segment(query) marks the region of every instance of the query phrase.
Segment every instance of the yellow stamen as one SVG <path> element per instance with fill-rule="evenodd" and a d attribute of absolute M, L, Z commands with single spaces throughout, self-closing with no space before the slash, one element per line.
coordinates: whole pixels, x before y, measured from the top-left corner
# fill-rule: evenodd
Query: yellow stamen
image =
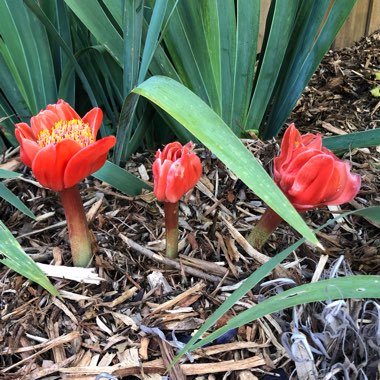
<path fill-rule="evenodd" d="M 82 120 L 74 119 L 69 121 L 63 120 L 57 121 L 51 131 L 47 129 L 41 130 L 38 135 L 37 142 L 42 148 L 50 144 L 56 144 L 60 141 L 66 139 L 70 139 L 78 143 L 81 147 L 85 147 L 91 144 L 95 141 L 88 123 L 83 123 Z"/>

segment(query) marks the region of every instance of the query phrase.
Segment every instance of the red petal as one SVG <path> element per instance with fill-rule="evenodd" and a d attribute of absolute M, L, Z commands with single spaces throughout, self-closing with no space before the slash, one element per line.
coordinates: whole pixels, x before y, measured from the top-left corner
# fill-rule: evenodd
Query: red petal
<path fill-rule="evenodd" d="M 333 175 L 339 177 L 339 183 L 336 189 L 335 194 L 330 194 L 328 199 L 327 196 L 329 195 L 325 194 L 327 199 L 322 203 L 325 205 L 340 205 L 350 201 L 356 196 L 360 189 L 361 183 L 361 178 L 359 175 L 350 173 L 350 164 L 347 162 L 339 161 L 336 170 Z"/>
<path fill-rule="evenodd" d="M 56 104 L 50 104 L 47 106 L 47 110 L 49 110 L 56 114 L 59 120 L 67 120 L 67 121 L 75 119 L 79 120 L 81 118 L 80 117 L 77 113 L 70 105 L 70 104 L 61 99 L 60 98 Z"/>
<path fill-rule="evenodd" d="M 192 188 L 193 187 L 196 185 L 200 178 L 202 174 L 202 166 L 201 162 L 199 158 L 196 154 L 191 154 L 190 159 L 190 164 L 192 168 L 193 178 L 192 180 L 193 184 Z"/>
<path fill-rule="evenodd" d="M 103 117 L 103 113 L 101 109 L 99 108 L 94 108 L 88 112 L 82 119 L 83 123 L 88 123 L 93 135 L 93 136 L 96 141 L 96 136 L 99 129 L 101 125 Z"/>
<path fill-rule="evenodd" d="M 106 160 L 108 152 L 116 143 L 116 138 L 113 136 L 109 136 L 99 140 L 92 144 L 82 149 L 69 160 L 64 175 L 64 188 L 70 188 L 91 174 L 97 171 L 103 166 Z"/>
<path fill-rule="evenodd" d="M 191 141 L 190 141 L 184 145 L 183 148 L 186 149 L 186 152 L 191 152 L 194 148 L 195 144 Z"/>
<path fill-rule="evenodd" d="M 298 209 L 311 208 L 321 204 L 322 198 L 328 185 L 334 169 L 334 159 L 327 155 L 322 154 L 313 157 L 307 162 L 297 174 L 292 187 L 288 192 L 290 196 L 291 201 Z"/>
<path fill-rule="evenodd" d="M 176 157 L 178 151 L 181 151 L 182 147 L 182 146 L 178 141 L 167 144 L 166 146 L 165 146 L 160 156 L 161 160 L 163 161 L 167 159 L 173 161 L 180 157 Z"/>
<path fill-rule="evenodd" d="M 344 162 L 333 156 L 334 160 L 334 167 L 331 176 L 328 182 L 328 186 L 325 187 L 323 194 L 321 191 L 321 204 L 325 204 L 326 201 L 332 200 L 339 197 L 344 190 L 347 180 L 346 171 Z"/>
<path fill-rule="evenodd" d="M 282 140 L 281 147 L 280 155 L 274 159 L 274 171 L 281 171 L 282 167 L 288 164 L 292 158 L 294 149 L 303 144 L 302 143 L 302 138 L 300 134 L 293 123 L 286 130 Z"/>
<path fill-rule="evenodd" d="M 167 184 L 166 197 L 168 201 L 173 203 L 178 201 L 183 195 L 195 186 L 199 179 L 202 171 L 202 166 L 198 156 L 192 153 L 182 157 L 173 164 L 170 169 L 167 176 Z"/>
<path fill-rule="evenodd" d="M 320 134 L 314 135 L 316 134 L 307 133 L 309 134 L 302 135 L 302 142 L 305 147 L 312 149 L 316 149 L 321 150 L 322 148 L 322 137 Z"/>
<path fill-rule="evenodd" d="M 44 110 L 46 111 L 42 111 L 36 116 L 32 117 L 30 121 L 32 130 L 34 134 L 34 136 L 38 137 L 40 131 L 46 129 L 50 130 L 54 127 L 55 123 L 59 121 L 61 119 L 55 113 L 49 110 Z"/>
<path fill-rule="evenodd" d="M 159 158 L 154 161 L 152 169 L 154 178 L 154 193 L 159 201 L 164 201 L 162 202 L 168 201 L 166 197 L 167 185 L 167 176 L 170 169 L 173 163 L 173 162 L 169 160 L 164 160 L 162 164 L 161 158 Z"/>
<path fill-rule="evenodd" d="M 187 186 L 187 180 L 188 164 L 186 160 L 178 160 L 171 166 L 167 175 L 167 179 L 166 196 L 167 201 L 173 203 L 177 202 L 177 201 L 191 188 Z"/>
<path fill-rule="evenodd" d="M 24 123 L 17 123 L 19 124 L 15 124 L 16 130 L 15 128 L 15 133 L 17 140 L 18 138 L 19 143 L 21 143 L 21 138 L 24 138 L 36 141 L 36 138 L 33 133 L 32 130 L 28 124 Z"/>
<path fill-rule="evenodd" d="M 57 145 L 51 144 L 40 150 L 35 157 L 32 166 L 33 173 L 36 178 L 42 185 L 55 191 L 60 191 L 64 189 L 64 175 L 66 167 L 71 158 L 82 148 L 74 141 L 69 139 L 60 141 Z"/>
<path fill-rule="evenodd" d="M 42 149 L 41 148 L 36 142 L 26 139 L 24 139 L 22 143 L 21 145 L 20 143 L 20 158 L 23 163 L 28 167 L 32 167 L 33 161 L 38 152 Z"/>
<path fill-rule="evenodd" d="M 314 156 L 320 154 L 320 152 L 316 150 L 309 150 L 306 148 L 302 148 L 297 155 L 293 155 L 293 159 L 287 164 L 282 166 L 279 171 L 276 171 L 275 176 L 275 181 L 284 192 L 287 192 L 292 186 L 294 181 L 297 174 L 308 161 Z"/>

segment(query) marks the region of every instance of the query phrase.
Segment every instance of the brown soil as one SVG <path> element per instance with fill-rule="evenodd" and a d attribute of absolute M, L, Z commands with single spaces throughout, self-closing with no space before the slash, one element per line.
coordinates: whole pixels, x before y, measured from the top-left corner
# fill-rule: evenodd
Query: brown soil
<path fill-rule="evenodd" d="M 158 327 L 171 340 L 173 330 L 179 337 L 192 334 L 232 291 L 230 287 L 245 278 L 260 265 L 239 242 L 239 233 L 245 235 L 265 209 L 265 205 L 209 152 L 200 148 L 204 170 L 202 181 L 181 203 L 180 228 L 180 268 L 163 261 L 164 233 L 162 205 L 150 194 L 131 198 L 92 178 L 80 185 L 91 228 L 98 244 L 96 267 L 102 283 L 95 285 L 53 278 L 52 282 L 62 291 L 63 301 L 54 299 L 43 289 L 4 267 L 0 267 L 0 379 L 93 379 L 101 372 L 111 373 L 119 378 L 160 379 L 173 350 L 167 343 L 151 332 L 143 332 L 139 326 Z M 353 300 L 348 302 L 310 304 L 274 314 L 241 327 L 231 341 L 208 347 L 193 354 L 195 362 L 177 366 L 170 379 L 270 379 L 300 378 L 303 370 L 317 371 L 316 378 L 343 379 L 344 370 L 350 379 L 375 379 L 379 377 L 380 339 L 375 333 L 380 323 L 380 303 Z M 290 118 L 301 130 L 326 135 L 378 128 L 380 124 L 380 100 L 370 96 L 369 89 L 380 83 L 371 79 L 371 72 L 380 71 L 380 33 L 376 32 L 353 47 L 327 54 Z M 308 283 L 320 269 L 319 278 L 349 274 L 380 274 L 380 240 L 379 225 L 359 217 L 349 217 L 317 234 L 326 249 L 327 261 L 315 247 L 304 244 L 286 260 L 287 273 L 297 284 Z M 38 221 L 32 221 L 0 199 L 1 218 L 34 261 L 55 265 L 71 265 L 63 211 L 55 194 L 30 182 L 12 180 L 6 183 L 38 216 Z M 379 174 L 380 148 L 354 149 L 345 156 L 362 178 L 362 188 L 355 200 L 340 207 L 344 211 L 380 204 L 380 179 Z M 254 289 L 244 297 L 220 323 L 260 301 L 293 285 L 278 281 Z M 269 257 L 281 251 L 300 237 L 283 223 L 261 251 Z M 278 152 L 278 140 L 265 143 L 255 140 L 244 140 L 250 150 L 270 170 L 272 157 Z M 135 156 L 127 170 L 151 178 L 151 166 L 154 154 L 150 152 Z M 306 222 L 314 229 L 332 217 L 327 207 L 305 214 Z M 33 181 L 31 173 L 20 164 L 15 150 L 3 162 L 3 167 L 12 167 L 24 173 L 24 177 Z M 147 278 L 160 275 L 167 281 L 167 290 Z M 269 373 L 281 367 L 283 377 L 270 377 Z M 307 361 L 306 347 L 312 347 L 314 360 Z M 276 272 L 265 280 L 276 279 Z"/>

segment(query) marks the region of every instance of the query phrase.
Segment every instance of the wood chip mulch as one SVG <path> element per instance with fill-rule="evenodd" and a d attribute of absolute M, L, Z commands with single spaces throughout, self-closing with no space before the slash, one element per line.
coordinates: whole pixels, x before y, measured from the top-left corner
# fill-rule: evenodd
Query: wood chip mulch
<path fill-rule="evenodd" d="M 64 278 L 52 277 L 52 282 L 61 292 L 63 299 L 54 299 L 46 291 L 5 267 L 0 267 L 0 379 L 66 379 L 87 380 L 111 378 L 138 379 L 162 379 L 176 350 L 172 343 L 188 338 L 216 309 L 240 283 L 264 262 L 300 238 L 289 226 L 282 223 L 259 254 L 250 247 L 243 238 L 265 210 L 265 206 L 244 184 L 207 150 L 199 147 L 198 152 L 202 159 L 205 174 L 196 188 L 180 202 L 180 257 L 177 262 L 163 257 L 165 240 L 162 205 L 149 193 L 130 198 L 91 177 L 82 184 L 82 194 L 89 222 L 98 246 L 95 272 L 87 273 L 87 281 L 77 282 L 73 271 L 63 269 L 71 264 L 63 212 L 56 194 L 40 187 L 26 168 L 20 163 L 17 150 L 9 151 L 2 159 L 0 167 L 23 172 L 25 180 L 7 180 L 6 185 L 25 202 L 38 217 L 34 222 L 0 199 L 1 218 L 27 252 L 36 262 L 58 267 Z M 240 328 L 232 339 L 196 351 L 167 374 L 172 379 L 289 379 L 378 379 L 380 355 L 380 304 L 375 300 L 350 300 L 305 305 L 266 316 Z M 308 86 L 290 118 L 302 131 L 334 135 L 380 127 L 380 100 L 371 96 L 368 90 L 376 85 L 370 74 L 380 70 L 380 31 L 349 48 L 328 53 Z M 326 249 L 324 253 L 305 243 L 284 262 L 280 273 L 274 272 L 238 302 L 218 323 L 218 327 L 240 312 L 289 287 L 325 278 L 353 274 L 380 274 L 380 225 L 353 215 L 321 231 L 317 236 Z M 380 147 L 351 150 L 344 158 L 352 162 L 353 170 L 361 174 L 363 186 L 356 199 L 337 210 L 324 208 L 304 214 L 309 227 L 315 228 L 330 219 L 332 214 L 380 204 Z M 278 139 L 265 143 L 255 140 L 244 140 L 245 144 L 270 172 L 272 158 L 279 152 Z M 145 180 L 152 180 L 151 168 L 154 152 L 135 154 L 127 169 Z"/>

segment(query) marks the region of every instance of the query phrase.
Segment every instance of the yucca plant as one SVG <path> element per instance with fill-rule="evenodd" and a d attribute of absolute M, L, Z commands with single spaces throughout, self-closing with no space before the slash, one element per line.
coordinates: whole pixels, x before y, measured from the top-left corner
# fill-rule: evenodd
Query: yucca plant
<path fill-rule="evenodd" d="M 123 94 L 125 98 L 135 86 L 143 82 L 147 75 L 164 75 L 182 83 L 208 104 L 239 137 L 251 129 L 258 130 L 261 137 L 270 138 L 277 135 L 308 82 L 355 3 L 355 0 L 343 1 L 315 0 L 295 1 L 272 1 L 266 21 L 264 38 L 258 50 L 261 0 L 201 0 L 187 1 L 165 0 L 147 1 L 139 0 L 103 2 L 96 0 L 81 2 L 65 0 L 66 3 L 124 71 Z M 129 118 L 121 120 L 118 132 L 120 137 L 115 155 L 116 162 L 121 161 L 135 130 L 141 138 L 148 129 L 146 124 L 138 124 L 138 120 L 133 120 L 136 100 L 132 97 L 127 100 Z M 170 128 L 183 140 L 189 139 L 189 134 L 176 122 L 162 114 Z"/>
<path fill-rule="evenodd" d="M 343 1 L 334 0 L 272 1 L 266 20 L 264 39 L 258 48 L 262 1 L 258 0 L 195 0 L 190 2 L 181 0 L 136 0 L 104 2 L 99 0 L 80 2 L 70 0 L 38 3 L 32 0 L 0 0 L 1 27 L 0 86 L 3 91 L 0 107 L 3 115 L 13 115 L 26 118 L 61 96 L 74 105 L 80 98 L 79 111 L 82 104 L 90 103 L 103 107 L 108 121 L 102 128 L 102 135 L 108 134 L 117 127 L 118 143 L 113 160 L 118 164 L 123 161 L 145 141 L 166 140 L 173 135 L 168 132 L 169 127 L 183 142 L 194 137 L 175 120 L 160 111 L 161 117 L 154 117 L 150 106 L 142 101 L 137 107 L 137 97 L 130 94 L 131 90 L 151 75 L 165 75 L 183 84 L 203 99 L 239 137 L 251 129 L 257 130 L 262 138 L 270 138 L 278 133 L 317 66 L 355 3 L 355 0 Z M 12 129 L 16 116 L 4 122 L 6 138 L 15 144 Z M 360 135 L 361 145 L 369 145 L 373 140 L 365 135 Z M 74 72 L 80 77 L 79 87 L 75 82 Z M 160 125 L 160 133 L 152 133 Z"/>

